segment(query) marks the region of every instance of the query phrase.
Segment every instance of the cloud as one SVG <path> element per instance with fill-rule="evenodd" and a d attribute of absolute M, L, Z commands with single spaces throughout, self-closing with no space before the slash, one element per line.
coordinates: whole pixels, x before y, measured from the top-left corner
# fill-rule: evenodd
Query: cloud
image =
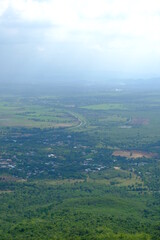
<path fill-rule="evenodd" d="M 103 69 L 121 70 L 124 71 L 134 68 L 140 72 L 140 67 L 143 72 L 146 65 L 146 71 L 154 69 L 155 72 L 159 72 L 157 65 L 154 61 L 159 61 L 160 53 L 160 0 L 136 0 L 132 1 L 128 0 L 47 0 L 15 0 L 0 0 L 0 49 L 2 44 L 10 44 L 14 46 L 23 44 L 27 45 L 28 52 L 32 55 L 35 48 L 34 54 L 41 54 L 46 61 L 50 61 L 57 65 L 56 58 L 61 62 L 60 66 L 68 66 L 68 58 L 70 58 L 70 66 L 77 65 L 84 67 L 84 63 L 88 66 L 90 62 L 90 68 L 95 67 Z M 6 49 L 6 56 L 8 54 Z"/>
<path fill-rule="evenodd" d="M 5 12 L 9 5 L 9 0 L 3 1 L 5 0 L 1 0 L 0 3 L 0 16 L 3 15 L 4 11 Z"/>
<path fill-rule="evenodd" d="M 52 27 L 49 31 L 47 35 L 52 40 L 58 40 L 58 35 L 60 40 L 68 40 L 68 35 L 70 38 L 73 32 L 79 32 L 78 36 L 83 32 L 85 32 L 91 36 L 98 34 L 105 36 L 121 35 L 135 38 L 135 37 L 144 38 L 155 40 L 160 40 L 160 17 L 158 13 L 158 9 L 160 11 L 160 1 L 140 0 L 131 1 L 127 0 L 75 0 L 50 0 L 46 1 L 24 0 L 9 1 L 1 0 L 1 15 L 3 20 L 3 24 L 8 25 L 11 27 L 18 27 L 18 24 L 26 28 L 27 26 L 31 28 L 34 26 L 47 28 L 47 26 Z M 4 13 L 8 11 L 8 15 Z"/>

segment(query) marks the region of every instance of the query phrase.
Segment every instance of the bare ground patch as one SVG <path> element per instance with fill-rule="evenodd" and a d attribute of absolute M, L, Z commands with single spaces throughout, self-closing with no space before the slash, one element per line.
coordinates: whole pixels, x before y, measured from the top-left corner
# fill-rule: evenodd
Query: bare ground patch
<path fill-rule="evenodd" d="M 142 157 L 148 158 L 152 158 L 157 156 L 157 154 L 153 153 L 144 152 L 140 151 L 135 151 L 137 150 L 129 151 L 117 150 L 115 151 L 114 151 L 112 155 L 115 156 L 125 157 L 126 158 L 131 159 L 144 158 Z"/>
<path fill-rule="evenodd" d="M 12 193 L 14 191 L 7 190 L 3 190 L 5 191 L 0 191 L 0 194 Z"/>
<path fill-rule="evenodd" d="M 58 128 L 63 127 L 61 128 L 66 127 L 71 127 L 75 125 L 72 123 L 59 123 L 57 124 L 53 124 L 53 126 Z"/>
<path fill-rule="evenodd" d="M 4 176 L 0 176 L 0 182 L 24 182 L 27 180 L 23 179 L 17 178 L 11 176 L 7 176 L 3 175 Z"/>
<path fill-rule="evenodd" d="M 149 124 L 149 119 L 139 118 L 133 118 L 130 122 L 131 125 L 136 126 L 143 126 L 144 124 L 144 126 Z"/>

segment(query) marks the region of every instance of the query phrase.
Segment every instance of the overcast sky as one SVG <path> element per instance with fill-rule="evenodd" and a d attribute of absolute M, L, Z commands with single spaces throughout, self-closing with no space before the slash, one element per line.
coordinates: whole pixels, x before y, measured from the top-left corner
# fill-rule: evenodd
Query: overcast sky
<path fill-rule="evenodd" d="M 133 78 L 144 77 L 160 77 L 160 0 L 38 0 L 0 0 L 0 76 L 1 80 L 26 79 L 42 79 L 67 78 L 81 79 L 84 75 L 89 73 L 93 76 L 97 74 L 108 76 Z"/>

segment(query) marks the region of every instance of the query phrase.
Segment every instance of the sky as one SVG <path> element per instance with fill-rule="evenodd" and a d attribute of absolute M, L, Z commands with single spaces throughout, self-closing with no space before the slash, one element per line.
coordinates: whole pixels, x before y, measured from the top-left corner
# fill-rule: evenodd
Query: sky
<path fill-rule="evenodd" d="M 0 0 L 0 81 L 11 81 L 17 80 L 22 81 L 43 81 L 48 80 L 52 81 L 62 79 L 80 80 L 90 78 L 96 79 L 123 78 L 141 78 L 160 77 L 160 0 L 53 0 Z"/>

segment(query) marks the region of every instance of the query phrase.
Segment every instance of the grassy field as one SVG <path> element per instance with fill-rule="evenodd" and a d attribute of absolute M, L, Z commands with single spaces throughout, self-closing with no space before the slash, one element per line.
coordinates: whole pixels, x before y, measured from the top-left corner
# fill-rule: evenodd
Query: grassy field
<path fill-rule="evenodd" d="M 111 104 L 107 103 L 109 104 L 101 104 L 93 105 L 83 106 L 82 108 L 90 110 L 107 110 L 105 111 L 110 110 L 127 110 L 127 107 L 122 104 L 114 103 L 115 104 Z"/>
<path fill-rule="evenodd" d="M 0 104 L 0 127 L 30 127 L 34 128 L 35 127 L 40 128 L 65 127 L 69 127 L 74 126 L 79 124 L 78 120 L 70 113 L 65 110 L 65 109 L 57 107 L 56 107 L 54 103 L 53 106 L 44 106 L 39 103 L 34 104 L 28 103 L 21 99 L 14 99 L 11 103 L 6 99 L 6 101 L 2 100 Z"/>

